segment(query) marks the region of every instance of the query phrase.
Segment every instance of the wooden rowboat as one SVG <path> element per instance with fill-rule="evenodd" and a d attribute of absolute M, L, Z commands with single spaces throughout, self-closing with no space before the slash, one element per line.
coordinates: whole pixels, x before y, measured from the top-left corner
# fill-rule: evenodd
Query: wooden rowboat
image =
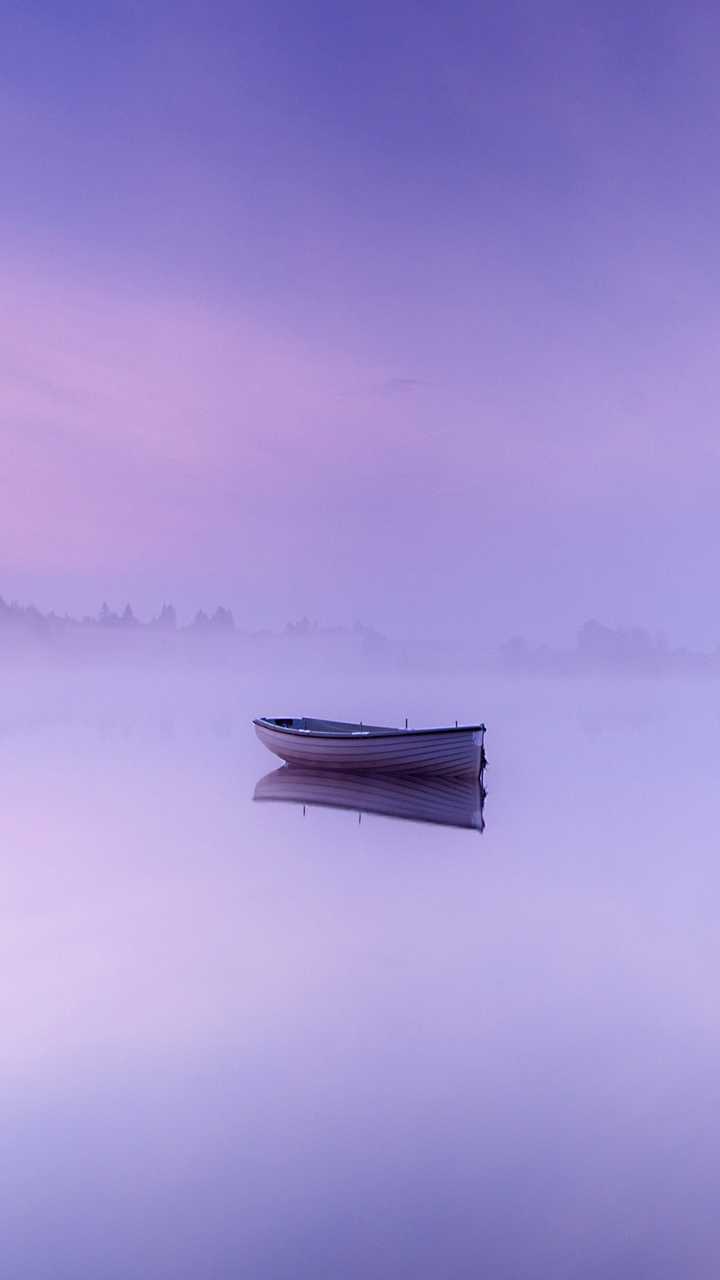
<path fill-rule="evenodd" d="M 373 814 L 411 821 L 472 829 L 482 832 L 484 828 L 483 811 L 485 794 L 481 779 L 469 776 L 396 775 L 383 773 L 342 773 L 338 771 L 314 770 L 284 765 L 261 778 L 255 786 L 254 800 L 292 803 L 303 806 L 350 810 L 359 814 Z"/>
<path fill-rule="evenodd" d="M 350 772 L 416 773 L 479 777 L 485 763 L 484 742 L 485 726 L 481 724 L 419 729 L 399 728 L 305 718 L 274 718 L 260 717 L 253 721 L 258 738 L 271 751 L 290 765 Z"/>

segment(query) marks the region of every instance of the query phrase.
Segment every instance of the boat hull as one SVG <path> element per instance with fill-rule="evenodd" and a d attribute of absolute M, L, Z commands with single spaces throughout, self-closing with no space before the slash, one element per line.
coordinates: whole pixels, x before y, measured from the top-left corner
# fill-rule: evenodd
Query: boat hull
<path fill-rule="evenodd" d="M 289 765 L 346 772 L 420 773 L 479 777 L 484 760 L 482 731 L 474 727 L 460 727 L 456 729 L 389 731 L 379 734 L 337 734 L 293 731 L 274 727 L 263 721 L 254 721 L 256 734 L 264 746 Z"/>

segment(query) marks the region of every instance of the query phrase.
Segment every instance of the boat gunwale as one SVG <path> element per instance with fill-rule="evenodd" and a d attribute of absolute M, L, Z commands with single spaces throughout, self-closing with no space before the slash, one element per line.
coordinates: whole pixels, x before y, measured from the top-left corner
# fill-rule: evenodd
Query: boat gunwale
<path fill-rule="evenodd" d="M 383 738 L 404 738 L 414 735 L 436 736 L 443 734 L 456 734 L 472 732 L 486 732 L 485 723 L 419 728 L 357 729 L 353 730 L 348 727 L 348 732 L 339 732 L 331 730 L 304 729 L 275 724 L 262 717 L 253 718 L 253 724 L 274 732 L 303 739 L 313 738 L 330 739 L 339 739 L 343 741 L 353 741 Z"/>

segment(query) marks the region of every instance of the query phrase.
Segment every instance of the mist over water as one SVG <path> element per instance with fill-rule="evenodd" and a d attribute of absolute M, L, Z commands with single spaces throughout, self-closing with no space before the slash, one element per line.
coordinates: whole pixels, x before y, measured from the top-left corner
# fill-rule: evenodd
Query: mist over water
<path fill-rule="evenodd" d="M 88 669 L 5 667 L 0 715 L 2 977 L 3 1210 L 0 1231 L 4 1275 L 25 1280 L 181 1280 L 199 1277 L 556 1277 L 715 1276 L 720 1259 L 715 1203 L 720 1162 L 717 902 L 720 885 L 715 842 L 720 686 L 710 681 L 453 678 L 321 674 L 240 676 L 232 670 L 105 666 Z M 253 738 L 251 716 L 288 712 L 416 724 L 482 717 L 488 724 L 485 831 L 462 830 L 325 808 L 253 802 L 255 783 L 278 763 Z"/>

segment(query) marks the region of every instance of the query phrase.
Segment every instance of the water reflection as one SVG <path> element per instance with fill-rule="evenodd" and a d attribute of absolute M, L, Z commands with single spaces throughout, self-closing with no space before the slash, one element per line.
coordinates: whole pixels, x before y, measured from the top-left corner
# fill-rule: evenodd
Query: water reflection
<path fill-rule="evenodd" d="M 485 826 L 483 814 L 485 794 L 482 778 L 416 777 L 385 774 L 340 774 L 294 767 L 282 766 L 261 778 L 256 785 L 254 795 L 255 801 L 281 801 L 307 806 L 318 806 L 351 810 L 359 814 L 370 813 L 413 821 L 473 829 L 482 832 Z"/>

